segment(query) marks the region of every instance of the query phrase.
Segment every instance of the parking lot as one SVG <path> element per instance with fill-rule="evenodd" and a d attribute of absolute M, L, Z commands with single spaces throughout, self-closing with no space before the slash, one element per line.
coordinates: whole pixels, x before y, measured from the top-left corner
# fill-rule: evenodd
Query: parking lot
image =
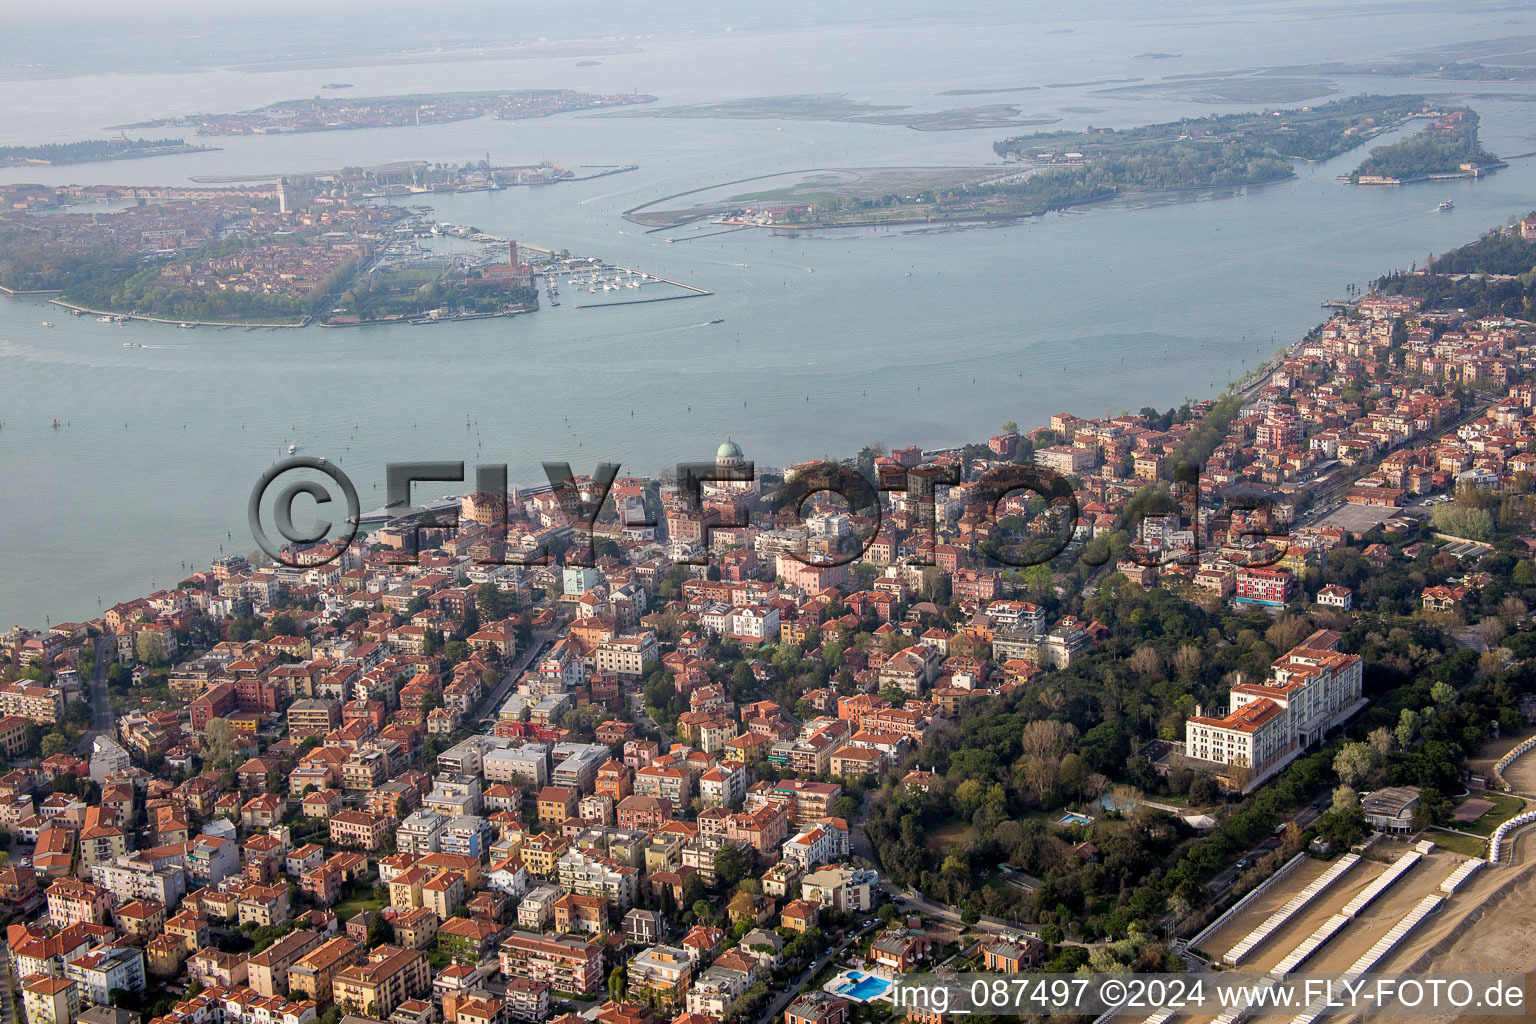
<path fill-rule="evenodd" d="M 1376 528 L 1388 518 L 1397 513 L 1397 508 L 1351 504 L 1346 503 L 1324 517 L 1317 525 L 1342 529 L 1355 533 L 1364 533 Z"/>

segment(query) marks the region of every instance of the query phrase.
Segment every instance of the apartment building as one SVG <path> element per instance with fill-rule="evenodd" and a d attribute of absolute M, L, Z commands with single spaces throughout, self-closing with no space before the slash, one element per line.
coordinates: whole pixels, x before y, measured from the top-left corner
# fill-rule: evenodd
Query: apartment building
<path fill-rule="evenodd" d="M 579 994 L 598 991 L 603 979 L 603 957 L 601 945 L 570 935 L 549 937 L 515 930 L 500 945 L 500 964 L 503 975 L 550 983 L 557 991 Z"/>
<path fill-rule="evenodd" d="M 314 950 L 300 956 L 288 969 L 288 983 L 291 994 L 307 999 L 321 1007 L 328 1006 L 333 1000 L 333 984 L 336 977 L 344 968 L 362 962 L 364 958 L 363 952 L 351 939 L 338 936 L 327 941 Z"/>
<path fill-rule="evenodd" d="M 357 847 L 367 850 L 374 850 L 382 846 L 387 835 L 389 821 L 382 816 L 365 811 L 348 809 L 337 812 L 329 819 L 328 828 L 331 841 L 340 845 Z"/>
<path fill-rule="evenodd" d="M 288 995 L 289 990 L 288 970 L 299 958 L 318 948 L 322 940 L 320 933 L 306 929 L 300 929 L 283 936 L 266 949 L 251 956 L 247 963 L 247 984 L 259 994 L 267 997 Z"/>
<path fill-rule="evenodd" d="M 423 951 L 382 944 L 369 952 L 365 963 L 353 964 L 341 969 L 333 979 L 333 999 L 340 1006 L 354 1008 L 363 1015 L 377 1019 L 386 1019 L 406 1000 L 427 995 L 431 987 L 431 974 L 427 955 Z"/>

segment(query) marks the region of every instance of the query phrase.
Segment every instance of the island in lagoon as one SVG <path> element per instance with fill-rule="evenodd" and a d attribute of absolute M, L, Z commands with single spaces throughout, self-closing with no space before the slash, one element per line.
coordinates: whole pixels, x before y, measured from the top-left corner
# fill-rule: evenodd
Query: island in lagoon
<path fill-rule="evenodd" d="M 445 257 L 422 250 L 412 238 L 430 233 L 425 210 L 365 204 L 283 183 L 242 189 L 12 186 L 0 190 L 0 287 L 9 292 L 55 293 L 57 303 L 82 311 L 180 323 L 301 326 L 313 320 L 353 323 L 421 317 L 435 319 L 517 313 L 538 308 L 533 267 L 518 263 L 517 246 L 486 238 L 486 249 L 473 255 Z M 82 200 L 131 201 L 135 204 L 112 212 L 72 212 L 68 204 Z"/>
<path fill-rule="evenodd" d="M 1336 157 L 1414 119 L 1445 116 L 1417 95 L 1351 97 L 1316 106 L 1186 119 L 1125 130 L 1101 129 L 1033 133 L 1000 140 L 993 148 L 1011 166 L 984 168 L 886 168 L 805 172 L 803 180 L 743 195 L 702 198 L 709 190 L 696 190 L 691 208 L 657 209 L 678 195 L 627 210 L 626 217 L 647 225 L 674 225 L 708 215 L 725 225 L 796 229 L 1009 220 L 1127 195 L 1190 189 L 1259 185 L 1293 177 L 1293 161 L 1321 161 Z"/>
<path fill-rule="evenodd" d="M 146 139 L 128 139 L 124 135 L 108 139 L 34 145 L 0 146 L 0 167 L 33 166 L 55 166 L 211 151 L 218 147 L 187 143 L 184 138 Z"/>
<path fill-rule="evenodd" d="M 347 326 L 397 322 L 430 323 L 534 312 L 540 308 L 540 278 L 551 305 L 558 306 L 561 284 L 593 297 L 573 307 L 629 305 L 708 295 L 708 289 L 485 233 L 472 226 L 437 223 L 428 207 L 375 204 L 367 195 L 332 180 L 288 179 L 232 188 L 16 185 L 0 187 L 0 292 L 50 294 L 54 303 L 107 320 L 145 319 L 188 325 Z M 119 208 L 77 213 L 75 205 L 101 203 Z"/>
<path fill-rule="evenodd" d="M 191 128 L 201 135 L 218 136 L 325 131 L 451 123 L 486 116 L 507 120 L 541 117 L 581 110 L 649 103 L 656 98 L 636 92 L 600 95 L 565 89 L 536 89 L 471 92 L 458 92 L 379 97 L 312 98 L 284 101 L 242 112 L 166 118 L 122 126 L 131 129 L 171 126 Z"/>
<path fill-rule="evenodd" d="M 1390 144 L 1373 148 L 1364 162 L 1345 178 L 1354 184 L 1377 184 L 1394 185 L 1434 179 L 1475 177 L 1507 165 L 1496 156 L 1482 147 L 1479 138 L 1479 119 L 1475 111 L 1463 108 L 1448 112 L 1418 132 Z"/>

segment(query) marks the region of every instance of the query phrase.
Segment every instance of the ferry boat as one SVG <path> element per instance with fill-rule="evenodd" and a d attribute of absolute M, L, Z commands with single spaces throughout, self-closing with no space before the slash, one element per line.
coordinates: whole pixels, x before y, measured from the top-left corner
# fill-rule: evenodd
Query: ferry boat
<path fill-rule="evenodd" d="M 1437 206 L 1436 209 L 1441 212 L 1453 210 L 1454 208 L 1454 203 L 1449 200 L 1440 202 Z"/>
<path fill-rule="evenodd" d="M 196 327 L 196 323 L 187 322 L 178 323 L 178 329 L 193 329 Z"/>

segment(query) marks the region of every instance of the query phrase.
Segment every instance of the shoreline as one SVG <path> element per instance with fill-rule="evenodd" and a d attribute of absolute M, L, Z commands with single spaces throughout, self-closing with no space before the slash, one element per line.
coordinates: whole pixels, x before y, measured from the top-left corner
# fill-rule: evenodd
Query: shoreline
<path fill-rule="evenodd" d="M 1137 197 L 1232 188 L 1262 187 L 1296 178 L 1294 171 L 1284 176 L 1251 181 L 1216 184 L 1177 186 L 1161 189 L 1118 192 L 1110 195 L 1050 204 L 1044 209 L 1027 212 L 1009 213 L 984 213 L 941 218 L 910 218 L 886 220 L 874 222 L 785 224 L 760 224 L 748 221 L 722 219 L 712 222 L 732 228 L 754 228 L 772 230 L 821 230 L 875 228 L 891 226 L 936 225 L 1026 220 L 1069 209 Z"/>
<path fill-rule="evenodd" d="M 362 320 L 351 322 L 339 322 L 315 321 L 315 326 L 325 329 L 397 325 L 404 324 L 413 326 L 443 324 L 461 321 L 487 319 L 525 315 L 537 312 L 536 309 L 522 309 L 485 313 L 475 313 L 435 318 L 426 316 L 390 319 Z"/>
<path fill-rule="evenodd" d="M 220 151 L 222 147 L 197 145 L 189 145 L 182 147 L 142 152 L 129 152 L 76 160 L 51 161 L 47 160 L 23 158 L 0 161 L 0 169 L 31 168 L 53 168 L 83 166 L 92 164 Z"/>
<path fill-rule="evenodd" d="M 1437 172 L 1405 178 L 1383 177 L 1364 175 L 1354 178 L 1347 174 L 1337 176 L 1336 180 L 1356 186 L 1376 186 L 1389 187 L 1443 180 L 1477 180 L 1493 172 L 1510 166 L 1507 161 L 1500 160 L 1493 163 L 1477 165 L 1476 169 L 1450 172 Z"/>
<path fill-rule="evenodd" d="M 301 329 L 307 326 L 313 318 L 307 315 L 298 323 L 277 324 L 255 321 L 213 321 L 176 319 L 118 311 L 94 309 L 74 304 L 59 298 L 47 300 L 51 304 L 82 313 L 100 316 L 121 316 L 129 320 L 140 320 L 146 322 L 168 324 L 178 326 L 183 323 L 190 323 L 196 326 L 223 327 L 257 327 L 291 329 Z"/>

